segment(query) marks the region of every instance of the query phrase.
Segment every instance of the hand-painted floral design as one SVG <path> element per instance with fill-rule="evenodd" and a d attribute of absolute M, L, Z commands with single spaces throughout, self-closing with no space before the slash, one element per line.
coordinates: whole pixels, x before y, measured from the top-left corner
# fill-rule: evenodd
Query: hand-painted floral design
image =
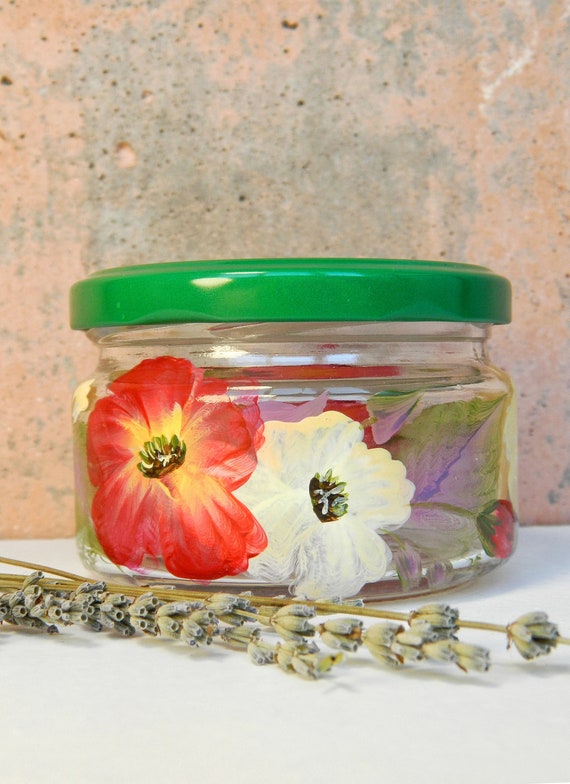
<path fill-rule="evenodd" d="M 72 401 L 72 420 L 74 424 L 78 421 L 82 413 L 88 409 L 93 386 L 94 379 L 90 379 L 80 384 L 75 391 Z"/>
<path fill-rule="evenodd" d="M 290 403 L 277 400 L 259 401 L 259 405 L 261 416 L 264 421 L 275 420 L 293 422 L 298 422 L 309 416 L 315 416 L 322 413 L 327 403 L 328 395 L 326 391 L 317 396 L 301 403 Z"/>
<path fill-rule="evenodd" d="M 146 360 L 110 383 L 108 396 L 98 401 L 88 419 L 87 432 L 87 449 L 90 480 L 96 490 L 91 510 L 94 527 L 101 546 L 112 561 L 135 570 L 145 566 L 145 558 L 162 559 L 169 572 L 180 577 L 208 580 L 240 573 L 248 568 L 248 559 L 263 551 L 267 543 L 266 535 L 254 516 L 234 494 L 249 478 L 257 465 L 256 452 L 263 439 L 258 406 L 253 398 L 242 405 L 232 404 L 222 381 L 209 382 L 201 371 L 184 358 L 160 357 Z"/>
<path fill-rule="evenodd" d="M 421 399 L 421 391 L 407 392 L 387 391 L 373 395 L 369 403 L 369 409 L 372 413 L 372 433 L 375 441 L 378 445 L 382 445 L 389 441 L 402 427 L 407 421 Z"/>
<path fill-rule="evenodd" d="M 394 549 L 393 556 L 394 565 L 398 575 L 402 587 L 406 590 L 410 590 L 419 585 L 422 575 L 422 561 L 420 553 L 412 546 L 408 542 L 403 541 Z"/>
<path fill-rule="evenodd" d="M 405 467 L 384 449 L 369 449 L 363 441 L 363 429 L 360 424 L 340 412 L 327 411 L 317 416 L 307 417 L 300 422 L 269 421 L 265 423 L 265 440 L 258 452 L 258 465 L 248 482 L 234 492 L 237 498 L 252 511 L 266 530 L 269 542 L 267 548 L 250 562 L 249 573 L 254 579 L 289 584 L 296 592 L 310 596 L 353 595 L 366 583 L 376 581 L 385 575 L 390 558 L 390 551 L 379 532 L 395 530 L 408 520 L 414 486 L 406 477 Z"/>
<path fill-rule="evenodd" d="M 516 518 L 513 506 L 510 501 L 501 499 L 486 506 L 477 517 L 477 528 L 485 553 L 491 557 L 504 559 L 510 556 L 514 548 L 516 525 Z"/>
<path fill-rule="evenodd" d="M 479 514 L 494 504 L 507 490 L 504 474 L 502 423 L 508 399 L 507 395 L 474 397 L 468 400 L 455 400 L 427 407 L 415 406 L 401 427 L 386 444 L 393 456 L 405 463 L 408 476 L 416 488 L 412 503 L 412 512 L 406 526 L 404 538 L 424 556 L 427 563 L 436 558 L 451 560 L 465 558 L 481 549 L 481 538 L 476 523 Z"/>

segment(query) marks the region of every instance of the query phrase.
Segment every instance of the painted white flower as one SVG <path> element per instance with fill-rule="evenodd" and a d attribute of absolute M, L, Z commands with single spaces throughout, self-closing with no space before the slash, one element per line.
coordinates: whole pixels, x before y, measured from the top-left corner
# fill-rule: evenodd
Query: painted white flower
<path fill-rule="evenodd" d="M 261 554 L 250 560 L 249 574 L 262 580 L 290 584 L 295 591 L 313 597 L 337 595 L 348 596 L 357 593 L 364 584 L 378 580 L 386 573 L 391 552 L 379 533 L 396 529 L 408 520 L 414 484 L 406 479 L 405 466 L 382 448 L 369 449 L 363 442 L 363 431 L 359 423 L 338 412 L 330 411 L 295 422 L 270 421 L 265 423 L 265 442 L 258 452 L 258 466 L 246 484 L 233 493 L 250 509 L 267 533 L 269 545 Z"/>

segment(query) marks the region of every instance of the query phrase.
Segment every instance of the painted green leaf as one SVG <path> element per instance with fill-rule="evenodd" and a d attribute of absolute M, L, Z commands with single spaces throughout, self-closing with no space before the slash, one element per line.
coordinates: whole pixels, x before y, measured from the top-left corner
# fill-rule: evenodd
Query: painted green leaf
<path fill-rule="evenodd" d="M 427 407 L 411 421 L 405 424 L 388 446 L 393 455 L 405 464 L 408 478 L 412 480 L 417 488 L 412 503 L 438 502 L 473 511 L 497 497 L 502 446 L 502 433 L 501 422 L 508 397 L 504 395 L 495 399 L 478 398 L 468 401 L 456 401 Z M 411 525 L 419 522 L 417 512 Z"/>

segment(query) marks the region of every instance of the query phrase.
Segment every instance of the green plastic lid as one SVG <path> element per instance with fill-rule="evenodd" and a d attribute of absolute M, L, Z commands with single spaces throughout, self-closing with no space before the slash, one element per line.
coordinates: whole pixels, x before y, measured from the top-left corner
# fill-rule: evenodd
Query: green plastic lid
<path fill-rule="evenodd" d="M 464 263 L 405 260 L 330 258 L 297 258 L 293 259 L 271 259 L 171 262 L 123 267 L 98 272 L 71 287 L 71 328 L 82 330 L 100 327 L 189 322 L 342 321 L 446 321 L 492 323 L 509 323 L 511 315 L 511 289 L 508 281 L 485 268 Z"/>

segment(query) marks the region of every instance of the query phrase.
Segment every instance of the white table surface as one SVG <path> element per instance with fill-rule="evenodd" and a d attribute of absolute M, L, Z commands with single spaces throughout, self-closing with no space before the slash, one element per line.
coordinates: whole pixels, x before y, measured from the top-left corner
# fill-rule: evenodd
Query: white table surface
<path fill-rule="evenodd" d="M 405 784 L 492 782 L 496 784 L 541 784 L 570 781 L 570 647 L 561 646 L 549 656 L 527 663 L 513 651 L 506 651 L 502 635 L 463 631 L 463 639 L 489 646 L 494 664 L 489 672 L 464 674 L 456 667 L 429 665 L 394 672 L 355 657 L 316 682 L 308 682 L 272 667 L 255 667 L 245 655 L 214 645 L 196 652 L 181 644 L 145 638 L 122 639 L 109 633 L 95 634 L 64 626 L 58 636 L 14 632 L 0 626 L 0 780 L 1 784 L 120 782 L 257 782 L 271 784 L 306 782 L 375 782 Z M 570 635 L 570 526 L 523 528 L 514 559 L 475 584 L 439 596 L 459 608 L 464 619 L 506 623 L 529 610 L 544 609 L 566 637 Z M 84 574 L 72 540 L 1 541 L 0 555 L 44 563 Z M 385 603 L 386 608 L 408 610 L 425 600 Z M 0 564 L 0 571 L 15 571 Z"/>

